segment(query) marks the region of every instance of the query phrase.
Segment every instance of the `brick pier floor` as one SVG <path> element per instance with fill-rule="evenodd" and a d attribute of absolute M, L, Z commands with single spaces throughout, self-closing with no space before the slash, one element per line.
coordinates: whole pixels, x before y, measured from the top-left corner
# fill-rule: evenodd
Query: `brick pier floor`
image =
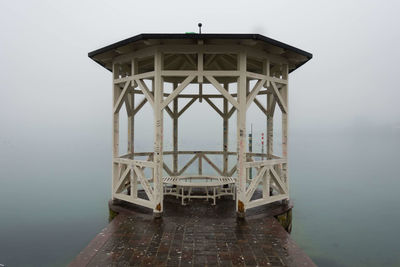
<path fill-rule="evenodd" d="M 234 201 L 227 199 L 217 200 L 217 205 L 213 206 L 205 200 L 193 200 L 186 206 L 181 206 L 179 201 L 171 197 L 165 199 L 164 216 L 160 219 L 153 219 L 150 211 L 125 204 L 111 205 L 111 209 L 120 212 L 90 243 L 75 259 L 69 266 L 234 266 L 315 266 L 311 259 L 299 249 L 290 236 L 274 217 L 286 211 L 292 207 L 278 203 L 250 210 L 246 214 L 246 220 L 236 220 Z"/>

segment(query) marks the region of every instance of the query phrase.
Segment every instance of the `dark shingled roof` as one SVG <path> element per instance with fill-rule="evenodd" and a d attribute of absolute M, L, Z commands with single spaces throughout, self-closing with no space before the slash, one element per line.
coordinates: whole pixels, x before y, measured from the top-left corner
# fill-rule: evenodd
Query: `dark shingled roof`
<path fill-rule="evenodd" d="M 191 40 L 225 40 L 244 40 L 244 39 L 257 41 L 262 42 L 269 45 L 274 46 L 304 57 L 304 60 L 297 61 L 295 68 L 290 70 L 292 71 L 296 69 L 305 63 L 312 58 L 312 54 L 300 49 L 284 43 L 259 34 L 202 34 L 190 33 L 186 34 L 166 33 L 143 33 L 112 44 L 88 53 L 89 57 L 103 66 L 105 66 L 104 62 L 99 61 L 95 57 L 104 53 L 109 52 L 121 47 L 141 41 L 150 40 Z"/>

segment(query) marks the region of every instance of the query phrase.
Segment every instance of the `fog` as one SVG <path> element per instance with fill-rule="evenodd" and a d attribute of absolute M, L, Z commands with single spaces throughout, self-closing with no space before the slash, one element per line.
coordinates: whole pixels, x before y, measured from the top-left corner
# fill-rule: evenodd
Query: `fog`
<path fill-rule="evenodd" d="M 76 1 L 1 1 L 0 29 L 2 34 L 0 38 L 0 126 L 0 146 L 13 144 L 19 146 L 24 142 L 35 140 L 41 144 L 51 139 L 54 143 L 65 142 L 72 138 L 95 138 L 109 142 L 111 130 L 111 74 L 88 58 L 88 52 L 139 33 L 180 33 L 197 30 L 197 23 L 202 21 L 204 33 L 259 33 L 287 43 L 313 53 L 315 58 L 290 75 L 290 126 L 292 131 L 325 130 L 335 130 L 362 124 L 376 127 L 395 128 L 400 125 L 399 91 L 397 86 L 400 39 L 398 11 L 400 4 L 396 1 L 280 1 L 236 1 Z"/>
<path fill-rule="evenodd" d="M 278 2 L 266 1 L 199 1 L 140 1 L 2 1 L 1 6 L 0 27 L 1 31 L 0 48 L 0 146 L 2 153 L 1 161 L 4 167 L 11 158 L 34 160 L 57 156 L 72 160 L 70 152 L 88 156 L 96 150 L 109 155 L 111 139 L 111 73 L 87 57 L 88 52 L 140 33 L 180 33 L 197 30 L 197 22 L 203 22 L 203 33 L 259 33 L 313 53 L 313 59 L 290 75 L 290 130 L 291 134 L 302 133 L 338 132 L 357 131 L 363 134 L 372 130 L 386 132 L 399 131 L 400 123 L 399 92 L 397 84 L 399 69 L 397 65 L 400 60 L 400 33 L 397 29 L 400 20 L 397 15 L 400 5 L 398 1 L 282 1 Z M 186 137 L 181 144 L 197 138 L 200 143 L 209 142 L 210 147 L 220 145 L 222 137 L 215 141 L 214 135 L 221 135 L 220 120 L 212 110 L 200 112 L 195 106 L 190 112 L 189 120 L 184 118 L 180 130 L 180 137 Z M 137 145 L 151 150 L 151 111 L 148 107 L 137 121 Z M 201 127 L 190 127 L 208 122 L 217 126 L 201 131 Z M 254 121 L 261 122 L 256 115 L 248 120 L 248 126 Z M 255 127 L 256 134 L 265 130 L 260 126 Z M 170 137 L 166 138 L 166 145 L 170 144 Z"/>
<path fill-rule="evenodd" d="M 1 3 L 0 29 L 2 33 L 0 55 L 0 126 L 1 160 L 4 167 L 11 158 L 42 161 L 47 157 L 64 157 L 71 163 L 74 153 L 83 157 L 101 149 L 106 156 L 110 150 L 111 132 L 111 74 L 86 56 L 88 52 L 140 33 L 180 33 L 197 30 L 197 22 L 203 22 L 203 33 L 259 33 L 287 43 L 313 53 L 314 58 L 290 75 L 290 128 L 291 134 L 358 131 L 363 135 L 373 129 L 384 132 L 399 131 L 400 122 L 399 93 L 397 85 L 400 39 L 400 31 L 396 30 L 400 20 L 397 15 L 400 5 L 397 1 L 306 1 L 296 2 L 282 1 L 278 3 L 262 1 L 243 2 L 221 1 L 166 2 L 100 1 L 15 1 Z M 183 145 L 196 138 L 199 143 L 208 143 L 210 148 L 221 145 L 221 138 L 215 139 L 215 135 L 221 136 L 220 120 L 210 108 L 201 112 L 197 106 L 181 119 L 180 135 Z M 151 110 L 147 107 L 137 120 L 137 146 L 145 150 L 151 149 Z M 261 126 L 254 127 L 257 134 L 264 130 L 265 124 L 256 114 L 248 118 L 248 125 L 262 121 Z M 206 129 L 194 126 L 205 123 L 219 126 Z M 166 137 L 166 145 L 170 144 L 170 138 Z M 171 123 L 166 119 L 166 128 Z"/>

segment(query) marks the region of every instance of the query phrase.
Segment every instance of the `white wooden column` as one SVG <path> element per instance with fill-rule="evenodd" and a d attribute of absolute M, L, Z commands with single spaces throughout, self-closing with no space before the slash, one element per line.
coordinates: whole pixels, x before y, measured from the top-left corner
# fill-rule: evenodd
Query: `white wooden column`
<path fill-rule="evenodd" d="M 237 186 L 237 196 L 236 209 L 238 217 L 244 217 L 246 208 L 245 206 L 246 184 L 246 170 L 245 166 L 246 158 L 246 56 L 245 52 L 239 52 L 238 68 L 240 75 L 238 79 L 237 98 L 238 105 L 237 114 L 237 175 L 238 179 Z"/>
<path fill-rule="evenodd" d="M 118 84 L 114 84 L 114 79 L 119 78 L 120 68 L 119 70 L 119 65 L 115 64 L 113 64 L 112 85 L 113 83 L 113 99 L 112 103 L 113 123 L 113 130 L 112 134 L 113 142 L 112 141 L 113 145 L 112 155 L 113 159 L 119 156 L 119 112 L 114 113 L 114 107 L 117 102 L 120 95 L 121 91 Z M 114 200 L 114 191 L 115 193 L 114 187 L 119 178 L 118 176 L 119 170 L 118 172 L 119 167 L 118 163 L 113 162 L 112 165 L 113 165 L 112 170 L 112 200 Z"/>
<path fill-rule="evenodd" d="M 288 84 L 287 84 L 282 87 L 281 92 L 282 97 L 284 102 L 286 105 L 286 112 L 282 112 L 282 154 L 283 158 L 288 158 L 288 114 L 289 110 L 288 95 Z M 283 181 L 285 182 L 288 189 L 289 191 L 288 176 L 288 165 L 289 164 L 286 163 L 282 164 L 282 171 Z M 282 78 L 286 80 L 288 80 L 288 66 L 289 65 L 285 64 L 282 67 Z"/>
<path fill-rule="evenodd" d="M 249 134 L 248 136 L 246 132 L 246 141 L 249 141 L 248 148 L 248 152 L 252 153 L 252 147 L 253 137 L 251 134 L 251 139 L 249 138 Z M 249 94 L 250 90 L 250 80 L 246 78 L 246 99 Z M 252 168 L 247 168 L 246 171 L 246 175 L 248 178 L 248 179 L 252 179 Z M 251 156 L 246 156 L 246 161 L 252 160 L 254 158 Z M 247 112 L 246 110 L 246 114 L 247 116 Z M 249 130 L 252 131 L 252 130 L 253 129 Z M 247 179 L 245 180 L 247 181 Z M 246 109 L 247 111 L 247 108 Z"/>
<path fill-rule="evenodd" d="M 134 115 L 135 99 L 135 95 L 133 91 L 128 94 L 128 101 L 130 110 L 128 118 L 128 153 L 132 154 L 132 159 L 134 159 L 134 125 Z M 130 193 L 133 198 L 137 198 L 137 176 L 135 172 L 134 173 L 133 168 L 131 168 L 130 177 Z M 135 58 L 131 63 L 131 74 L 132 76 L 136 74 L 137 74 L 137 61 Z M 138 86 L 136 85 L 138 84 L 133 83 L 133 89 Z"/>
<path fill-rule="evenodd" d="M 127 152 L 133 155 L 134 151 L 134 119 L 133 110 L 131 110 L 130 113 L 130 115 L 128 115 L 128 147 Z M 132 93 L 128 93 L 128 97 L 127 95 L 128 100 L 126 100 L 130 103 L 131 107 L 134 105 L 134 98 L 135 96 L 133 92 Z"/>
<path fill-rule="evenodd" d="M 276 104 L 276 102 L 272 93 L 268 93 L 270 94 L 267 94 L 267 159 L 273 159 L 273 147 L 274 137 L 273 133 L 274 123 L 273 124 L 274 119 L 274 115 Z M 269 197 L 270 193 L 269 185 L 270 185 L 270 171 L 266 172 L 266 177 L 267 181 L 266 184 L 268 187 L 268 189 L 263 191 L 263 197 L 265 198 Z M 278 167 L 277 165 L 273 168 L 278 172 L 280 172 Z"/>
<path fill-rule="evenodd" d="M 163 183 L 162 179 L 163 171 L 163 109 L 161 109 L 161 105 L 163 100 L 163 80 L 161 74 L 163 61 L 161 52 L 157 50 L 155 54 L 155 61 L 154 66 L 155 70 L 154 83 L 154 145 L 154 203 L 153 213 L 155 217 L 160 217 L 163 210 Z"/>
<path fill-rule="evenodd" d="M 129 104 L 129 108 L 127 105 L 126 109 L 130 108 L 131 109 L 128 113 L 128 147 L 127 151 L 132 154 L 132 158 L 133 157 L 134 149 L 134 116 L 133 112 L 135 103 L 135 95 L 132 89 L 132 91 L 128 93 L 128 98 L 127 100 Z M 131 74 L 132 76 L 136 74 L 137 72 L 137 62 L 136 60 L 132 60 L 131 65 Z M 133 87 L 136 87 L 135 83 Z"/>
<path fill-rule="evenodd" d="M 267 159 L 272 159 L 273 149 L 273 113 L 272 116 L 269 112 L 271 108 L 272 100 L 272 94 L 267 94 L 266 97 L 267 108 L 266 117 L 267 122 L 266 123 L 266 132 L 267 140 L 266 145 Z M 263 189 L 262 194 L 264 199 L 268 198 L 270 195 L 270 173 L 271 172 L 267 171 L 264 173 L 263 180 Z M 263 74 L 267 76 L 268 78 L 270 75 L 270 63 L 269 59 L 265 59 L 263 63 Z M 270 82 L 266 81 L 263 86 L 266 88 L 270 87 Z"/>
<path fill-rule="evenodd" d="M 178 169 L 178 153 L 177 155 L 178 149 L 178 97 L 175 97 L 173 101 L 173 174 L 176 175 L 177 175 Z M 173 86 L 174 89 L 177 88 L 177 83 L 174 83 Z"/>
<path fill-rule="evenodd" d="M 267 118 L 267 159 L 272 159 L 273 151 L 273 124 L 274 110 L 272 110 L 276 107 L 273 104 L 273 100 L 274 96 L 271 94 L 267 94 L 267 109 L 268 113 Z"/>
<path fill-rule="evenodd" d="M 229 131 L 228 126 L 229 128 L 228 108 L 228 101 L 225 97 L 223 100 L 223 149 L 223 175 L 227 177 L 228 169 L 228 146 L 229 144 L 228 139 L 229 135 Z M 223 85 L 225 86 L 224 87 L 229 94 L 229 84 L 227 83 Z"/>

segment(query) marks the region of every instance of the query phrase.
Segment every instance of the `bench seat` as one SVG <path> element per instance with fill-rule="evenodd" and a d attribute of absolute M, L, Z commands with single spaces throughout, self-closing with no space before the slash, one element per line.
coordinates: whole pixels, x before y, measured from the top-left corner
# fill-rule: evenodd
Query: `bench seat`
<path fill-rule="evenodd" d="M 209 199 L 213 199 L 213 205 L 217 204 L 216 203 L 216 198 L 225 195 L 230 195 L 235 199 L 235 185 L 236 179 L 232 177 L 220 176 L 192 175 L 185 176 L 169 176 L 163 178 L 164 188 L 164 195 L 172 195 L 177 197 L 181 197 L 182 205 L 185 205 L 185 199 L 200 198 Z M 203 189 L 205 194 L 194 194 L 193 189 Z"/>

